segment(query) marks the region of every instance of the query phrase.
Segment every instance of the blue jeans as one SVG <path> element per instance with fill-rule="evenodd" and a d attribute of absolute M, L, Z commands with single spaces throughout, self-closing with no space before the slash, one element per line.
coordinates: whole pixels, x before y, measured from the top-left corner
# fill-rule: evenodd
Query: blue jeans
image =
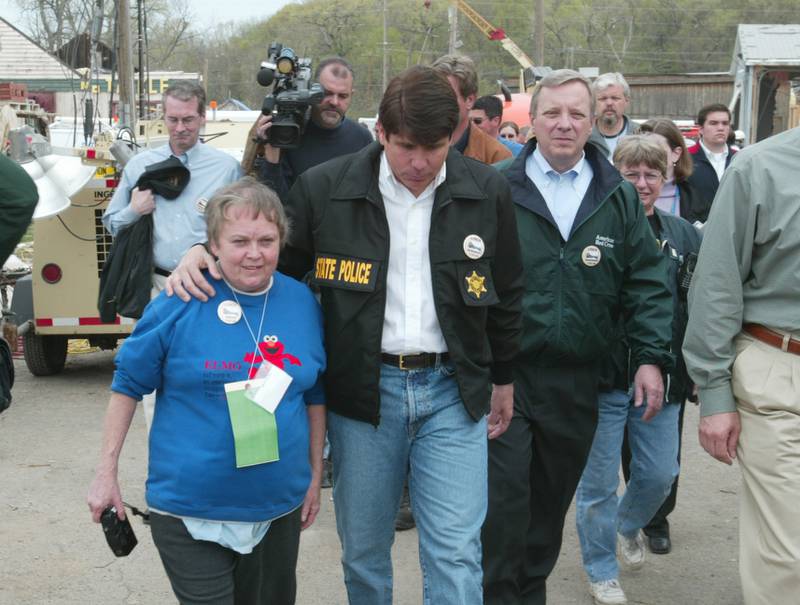
<path fill-rule="evenodd" d="M 616 555 L 616 532 L 631 538 L 646 525 L 665 499 L 677 474 L 678 422 L 679 405 L 665 404 L 659 414 L 648 422 L 642 420 L 646 406 L 634 407 L 629 392 L 616 390 L 599 394 L 599 418 L 589 457 L 576 492 L 576 520 L 584 567 L 590 580 L 594 582 L 618 578 L 619 573 Z M 631 449 L 631 476 L 623 498 L 617 496 L 621 447 L 626 425 Z"/>
<path fill-rule="evenodd" d="M 445 364 L 429 369 L 406 371 L 382 364 L 380 383 L 380 423 L 378 427 L 333 413 L 328 413 L 328 429 L 333 459 L 333 494 L 338 532 L 343 549 L 342 562 L 350 605 L 392 605 L 392 574 L 391 549 L 394 539 L 394 524 L 405 478 L 408 473 L 411 506 L 419 534 L 419 551 L 425 604 L 481 605 L 482 601 L 482 579 L 480 531 L 487 509 L 487 442 L 485 417 L 476 422 L 468 415 L 459 395 L 453 368 Z"/>

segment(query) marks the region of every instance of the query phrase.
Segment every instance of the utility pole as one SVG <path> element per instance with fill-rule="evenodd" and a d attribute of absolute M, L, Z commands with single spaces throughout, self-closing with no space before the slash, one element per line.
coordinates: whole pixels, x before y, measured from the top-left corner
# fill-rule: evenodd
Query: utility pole
<path fill-rule="evenodd" d="M 137 0 L 137 24 L 138 22 L 137 35 L 138 63 L 139 72 L 138 83 L 139 92 L 138 109 L 138 116 L 140 120 L 146 118 L 145 77 L 144 50 L 143 19 L 144 21 L 144 0 Z"/>
<path fill-rule="evenodd" d="M 383 0 L 383 35 L 382 80 L 382 90 L 385 91 L 388 84 L 388 56 L 387 51 L 388 47 L 387 26 L 387 0 Z"/>
<path fill-rule="evenodd" d="M 458 9 L 455 5 L 451 4 L 448 9 L 449 33 L 449 37 L 448 54 L 454 54 L 457 48 L 458 34 L 457 19 L 458 13 Z"/>
<path fill-rule="evenodd" d="M 544 66 L 544 0 L 535 0 L 534 21 L 534 40 L 535 42 L 534 57 L 535 64 L 540 67 Z"/>
<path fill-rule="evenodd" d="M 117 14 L 118 40 L 118 61 L 120 96 L 120 127 L 128 127 L 135 131 L 136 119 L 134 111 L 132 48 L 130 30 L 130 13 L 128 0 L 117 0 L 118 9 Z"/>

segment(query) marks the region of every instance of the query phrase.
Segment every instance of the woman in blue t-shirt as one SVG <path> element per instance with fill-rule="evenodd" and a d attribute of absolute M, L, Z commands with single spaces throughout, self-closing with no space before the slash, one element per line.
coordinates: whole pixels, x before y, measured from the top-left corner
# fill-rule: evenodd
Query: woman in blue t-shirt
<path fill-rule="evenodd" d="M 152 301 L 117 355 L 100 461 L 87 498 L 95 523 L 106 508 L 113 506 L 121 520 L 125 515 L 117 477 L 119 455 L 137 403 L 146 392 L 157 391 L 155 413 L 149 439 L 149 465 L 146 492 L 153 538 L 177 598 L 182 603 L 295 603 L 295 574 L 300 530 L 312 524 L 319 510 L 326 403 L 320 380 L 325 367 L 320 308 L 308 287 L 276 271 L 279 252 L 287 238 L 288 222 L 276 194 L 249 177 L 217 191 L 206 208 L 209 247 L 219 262 L 208 278 L 216 292 L 206 303 L 195 299 L 187 303 L 163 293 Z"/>

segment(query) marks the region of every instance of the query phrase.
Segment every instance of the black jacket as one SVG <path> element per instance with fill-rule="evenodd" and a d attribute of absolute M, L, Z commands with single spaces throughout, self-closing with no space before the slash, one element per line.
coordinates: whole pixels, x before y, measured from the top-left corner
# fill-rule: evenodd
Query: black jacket
<path fill-rule="evenodd" d="M 719 180 L 715 171 L 699 142 L 687 148 L 693 160 L 693 172 L 687 179 L 697 196 L 697 200 L 694 204 L 696 209 L 694 214 L 697 218 L 692 220 L 682 214 L 680 214 L 692 222 L 699 220 L 704 223 L 707 219 L 713 201 L 719 186 Z M 726 170 L 737 150 L 729 147 L 729 153 L 726 159 Z"/>
<path fill-rule="evenodd" d="M 104 323 L 113 323 L 116 319 L 117 314 L 136 319 L 140 318 L 151 297 L 153 266 L 153 221 L 152 214 L 147 214 L 132 224 L 122 229 L 114 239 L 111 249 L 102 270 L 99 284 L 98 305 L 99 316 Z"/>
<path fill-rule="evenodd" d="M 682 353 L 682 347 L 688 319 L 688 308 L 686 298 L 686 290 L 679 288 L 679 281 L 682 274 L 681 270 L 691 254 L 698 255 L 701 242 L 701 231 L 680 217 L 655 209 L 655 215 L 660 231 L 657 235 L 659 247 L 668 264 L 668 285 L 673 301 L 673 311 L 671 331 L 672 336 L 670 349 L 675 357 L 675 367 L 665 372 L 665 399 L 667 403 L 680 404 L 692 395 L 693 384 L 686 369 Z M 612 349 L 611 363 L 605 364 L 602 384 L 607 388 L 628 389 L 632 383 L 637 366 L 632 363 L 624 327 L 621 323 L 620 331 Z"/>
<path fill-rule="evenodd" d="M 328 358 L 325 380 L 328 406 L 333 412 L 377 425 L 380 420 L 379 380 L 382 333 L 386 300 L 386 276 L 389 247 L 389 230 L 378 181 L 381 146 L 375 143 L 358 152 L 310 169 L 298 178 L 288 197 L 287 210 L 293 231 L 281 259 L 280 270 L 298 278 L 313 270 L 312 281 L 320 287 Z M 521 326 L 522 271 L 515 219 L 508 184 L 494 169 L 450 150 L 446 160 L 446 180 L 436 191 L 431 220 L 429 250 L 434 301 L 439 322 L 455 369 L 460 395 L 468 412 L 476 420 L 487 413 L 492 383 L 505 384 L 512 381 L 514 359 L 518 351 Z M 479 235 L 486 246 L 483 256 L 472 261 L 463 250 L 466 236 Z"/>
<path fill-rule="evenodd" d="M 698 221 L 704 224 L 707 219 L 710 208 L 710 202 L 706 200 L 688 180 L 677 183 L 676 185 L 679 192 L 679 215 L 690 223 L 693 224 Z"/>

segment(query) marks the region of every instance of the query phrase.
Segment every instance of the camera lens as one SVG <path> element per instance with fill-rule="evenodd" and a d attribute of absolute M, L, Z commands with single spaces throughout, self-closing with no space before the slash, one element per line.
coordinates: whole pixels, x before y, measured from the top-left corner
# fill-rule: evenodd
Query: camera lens
<path fill-rule="evenodd" d="M 269 131 L 270 144 L 276 147 L 280 147 L 285 148 L 297 146 L 300 136 L 298 125 L 294 123 L 277 123 L 273 122 L 273 124 Z"/>

